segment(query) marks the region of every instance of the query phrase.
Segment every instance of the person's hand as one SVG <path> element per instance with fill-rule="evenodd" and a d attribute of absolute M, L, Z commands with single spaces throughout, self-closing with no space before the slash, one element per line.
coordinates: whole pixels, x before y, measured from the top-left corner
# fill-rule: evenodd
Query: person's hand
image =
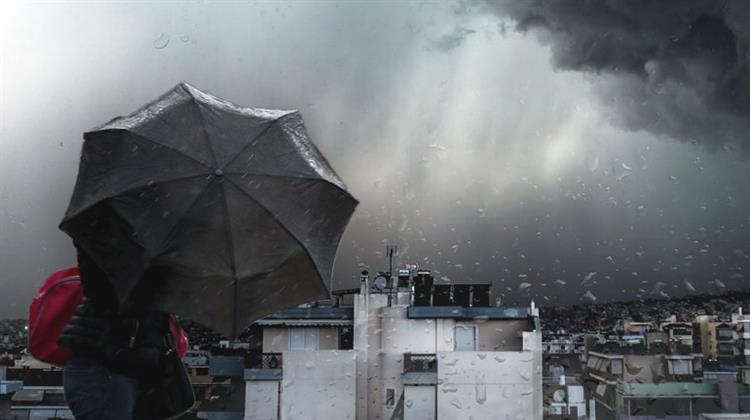
<path fill-rule="evenodd" d="M 106 358 L 114 356 L 118 350 L 107 338 L 111 332 L 112 324 L 111 317 L 94 307 L 89 300 L 84 299 L 78 307 L 74 315 L 64 329 L 58 341 L 60 346 L 87 351 L 97 352 Z"/>

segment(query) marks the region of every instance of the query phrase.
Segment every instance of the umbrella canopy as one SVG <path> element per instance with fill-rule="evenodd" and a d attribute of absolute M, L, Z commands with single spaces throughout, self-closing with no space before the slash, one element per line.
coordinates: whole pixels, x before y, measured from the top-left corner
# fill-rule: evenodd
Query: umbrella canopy
<path fill-rule="evenodd" d="M 126 302 L 136 287 L 143 288 L 143 274 L 148 267 L 158 268 L 159 276 L 146 285 L 153 295 L 149 307 L 192 318 L 233 338 L 254 320 L 279 309 L 328 297 L 327 285 L 340 238 L 358 203 L 308 137 L 301 116 L 297 112 L 240 107 L 182 83 L 129 116 L 117 118 L 85 134 L 78 176 L 70 204 L 60 226 L 108 275 L 121 302 Z"/>

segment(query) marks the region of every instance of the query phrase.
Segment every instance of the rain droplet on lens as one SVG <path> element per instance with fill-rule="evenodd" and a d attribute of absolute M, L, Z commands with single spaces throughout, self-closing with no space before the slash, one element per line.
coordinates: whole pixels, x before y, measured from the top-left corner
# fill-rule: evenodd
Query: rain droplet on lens
<path fill-rule="evenodd" d="M 597 298 L 596 297 L 590 290 L 587 290 L 583 297 L 592 301 L 596 301 Z"/>
<path fill-rule="evenodd" d="M 169 45 L 170 39 L 169 35 L 163 32 L 160 36 L 153 41 L 154 48 L 159 49 L 163 49 Z"/>

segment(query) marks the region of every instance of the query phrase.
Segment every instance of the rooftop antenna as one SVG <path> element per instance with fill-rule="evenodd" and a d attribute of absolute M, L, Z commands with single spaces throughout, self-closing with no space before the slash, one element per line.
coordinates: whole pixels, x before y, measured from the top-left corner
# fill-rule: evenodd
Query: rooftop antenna
<path fill-rule="evenodd" d="M 394 282 L 397 288 L 398 283 L 397 276 L 394 281 L 393 268 L 393 261 L 394 257 L 398 252 L 398 247 L 395 245 L 386 245 L 386 252 L 388 259 L 388 277 L 387 281 L 388 295 L 388 306 L 392 306 L 394 299 L 394 289 L 395 291 Z"/>
<path fill-rule="evenodd" d="M 386 245 L 386 253 L 388 257 L 388 273 L 390 278 L 389 279 L 392 283 L 393 263 L 393 259 L 396 254 L 397 256 L 398 249 L 397 245 Z"/>

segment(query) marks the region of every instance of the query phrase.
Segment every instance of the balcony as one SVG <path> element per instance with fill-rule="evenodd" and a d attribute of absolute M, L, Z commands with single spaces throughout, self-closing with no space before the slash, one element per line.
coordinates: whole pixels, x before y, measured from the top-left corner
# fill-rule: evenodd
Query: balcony
<path fill-rule="evenodd" d="M 251 369 L 282 369 L 283 360 L 282 353 L 263 353 L 251 352 L 246 355 L 245 360 L 245 367 Z"/>
<path fill-rule="evenodd" d="M 436 354 L 422 353 L 404 353 L 404 370 L 402 374 L 402 382 L 406 385 L 433 385 L 437 383 L 437 358 Z"/>
<path fill-rule="evenodd" d="M 257 381 L 270 380 L 281 380 L 283 373 L 282 369 L 283 365 L 283 360 L 282 353 L 248 353 L 245 357 L 245 364 L 244 379 Z"/>
<path fill-rule="evenodd" d="M 404 353 L 404 372 L 437 372 L 437 359 L 436 354 L 412 353 Z"/>

